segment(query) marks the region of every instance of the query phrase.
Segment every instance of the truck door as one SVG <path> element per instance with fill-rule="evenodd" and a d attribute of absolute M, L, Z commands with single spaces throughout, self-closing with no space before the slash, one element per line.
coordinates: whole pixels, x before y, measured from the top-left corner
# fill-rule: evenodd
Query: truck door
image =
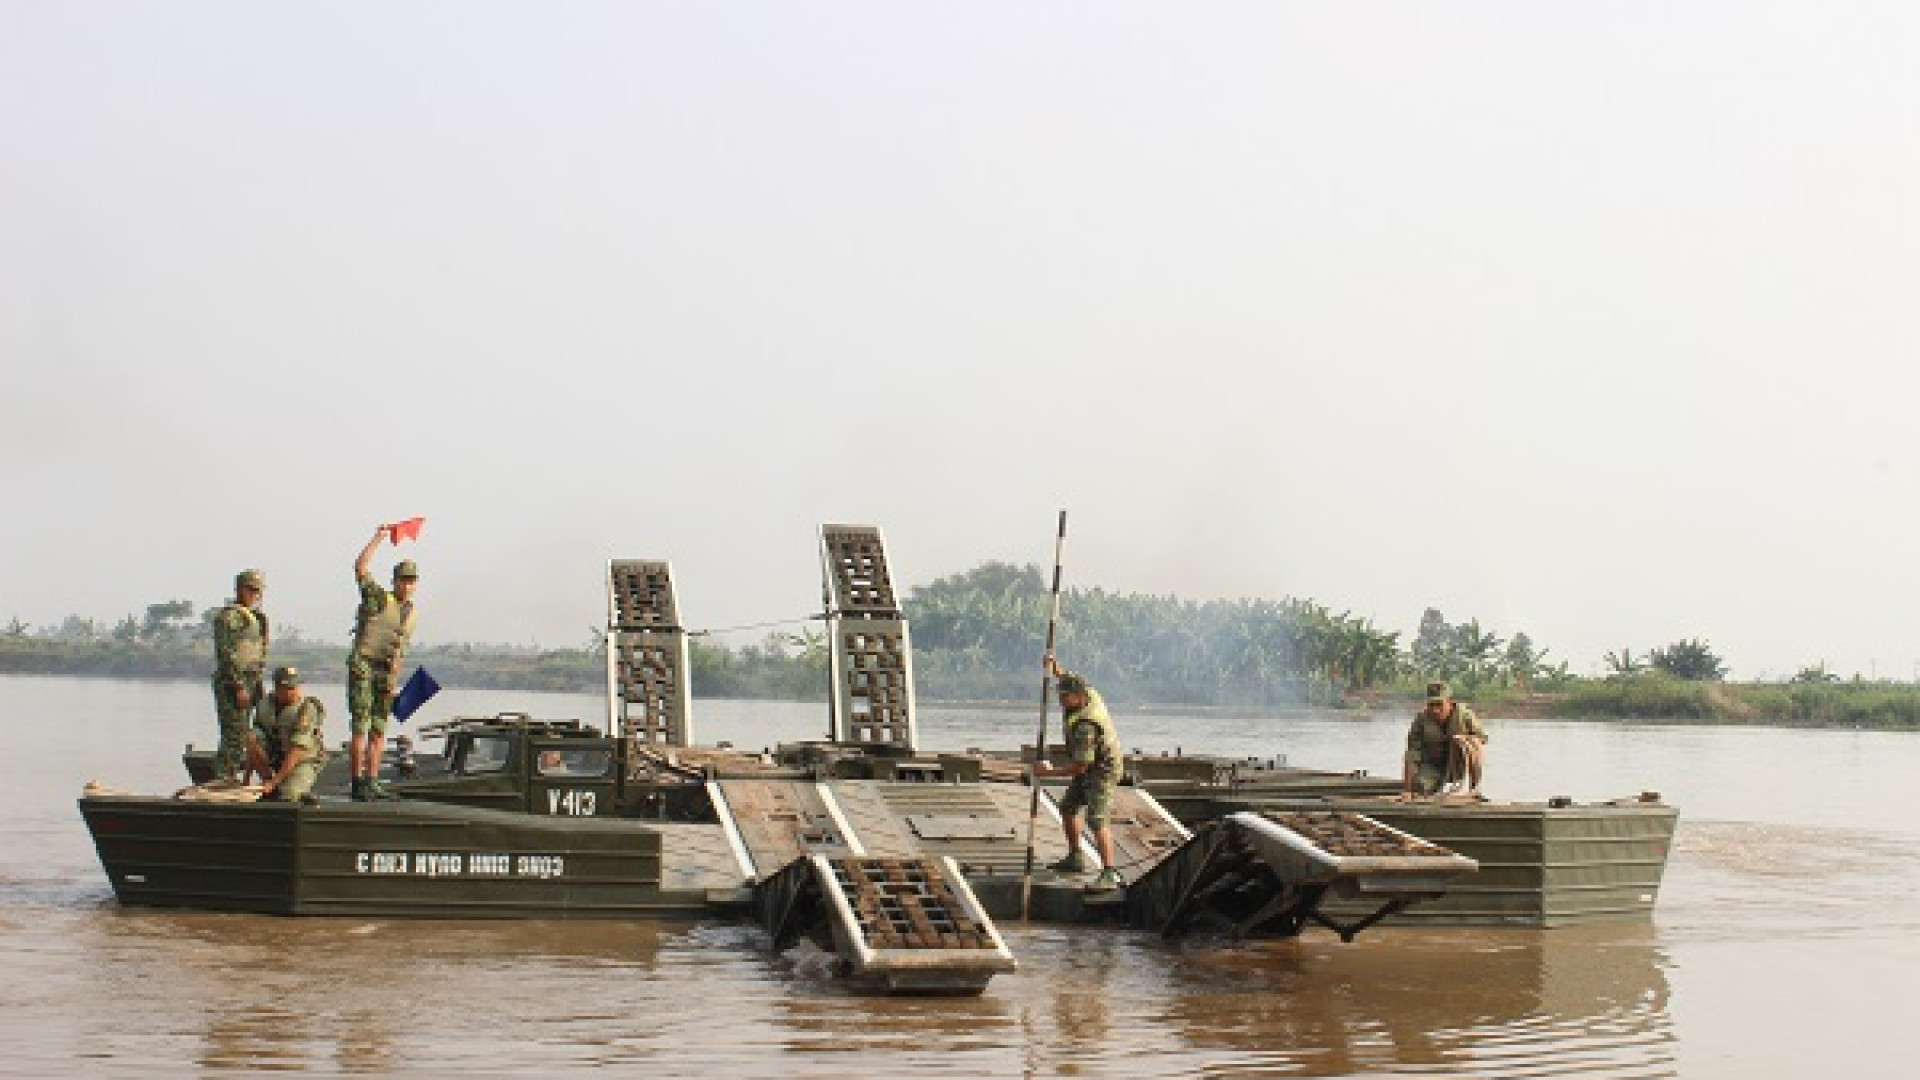
<path fill-rule="evenodd" d="M 557 739 L 538 739 L 532 746 L 529 792 L 531 813 L 558 816 L 613 816 L 617 814 L 613 749 L 610 740 Z"/>

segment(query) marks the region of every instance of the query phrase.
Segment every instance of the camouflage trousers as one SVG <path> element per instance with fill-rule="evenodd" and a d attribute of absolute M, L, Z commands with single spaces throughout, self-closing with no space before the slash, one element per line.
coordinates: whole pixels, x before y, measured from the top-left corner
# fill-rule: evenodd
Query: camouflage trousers
<path fill-rule="evenodd" d="M 284 801 L 295 802 L 307 796 L 311 793 L 325 762 L 307 759 L 294 767 L 275 791 L 275 796 Z"/>
<path fill-rule="evenodd" d="M 1423 760 L 1414 770 L 1414 786 L 1416 794 L 1433 795 L 1449 784 L 1461 782 L 1467 779 L 1465 763 L 1456 756 L 1452 761 L 1438 764 Z"/>
<path fill-rule="evenodd" d="M 391 672 L 384 666 L 376 668 L 357 655 L 349 656 L 347 666 L 348 680 L 347 691 L 351 733 L 356 736 L 370 734 L 384 736 L 390 719 L 392 681 Z"/>
<path fill-rule="evenodd" d="M 1116 783 L 1114 779 L 1094 779 L 1085 774 L 1072 778 L 1059 802 L 1059 809 L 1064 819 L 1084 808 L 1086 812 L 1086 827 L 1096 830 L 1106 824 L 1110 814 Z"/>
<path fill-rule="evenodd" d="M 212 682 L 220 735 L 216 759 L 218 777 L 238 780 L 246 770 L 246 746 L 255 707 L 259 701 L 263 685 L 258 681 L 243 685 L 216 679 Z M 236 693 L 245 688 L 252 704 L 243 708 L 237 702 Z"/>

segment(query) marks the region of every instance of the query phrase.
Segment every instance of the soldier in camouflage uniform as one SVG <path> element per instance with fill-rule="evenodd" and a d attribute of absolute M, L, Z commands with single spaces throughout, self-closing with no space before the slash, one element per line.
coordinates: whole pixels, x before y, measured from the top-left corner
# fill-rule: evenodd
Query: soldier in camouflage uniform
<path fill-rule="evenodd" d="M 240 783 L 247 778 L 248 765 L 246 755 L 249 719 L 260 699 L 270 630 L 268 618 L 259 608 L 264 592 L 264 576 L 257 570 L 248 569 L 235 576 L 235 597 L 216 612 L 212 619 L 216 668 L 211 680 L 220 730 L 217 769 L 219 780 Z"/>
<path fill-rule="evenodd" d="M 415 621 L 413 596 L 418 580 L 418 569 L 413 560 L 403 560 L 394 566 L 391 591 L 379 585 L 369 573 L 373 553 L 382 541 L 392 534 L 392 525 L 379 526 L 355 562 L 355 575 L 360 595 L 353 648 L 347 660 L 351 736 L 350 757 L 353 799 L 363 801 L 393 797 L 378 777 L 392 703 L 400 688 L 399 674 Z"/>
<path fill-rule="evenodd" d="M 1071 779 L 1059 803 L 1069 855 L 1049 868 L 1062 873 L 1083 873 L 1088 869 L 1081 855 L 1081 820 L 1083 810 L 1087 826 L 1093 831 L 1102 869 L 1090 888 L 1103 891 L 1117 889 L 1122 883 L 1115 861 L 1109 814 L 1123 764 L 1121 747 L 1102 697 L 1083 677 L 1061 668 L 1050 653 L 1046 658 L 1047 670 L 1056 678 L 1056 691 L 1062 711 L 1071 764 L 1059 769 L 1043 759 L 1036 764 L 1036 775 L 1068 774 Z"/>
<path fill-rule="evenodd" d="M 265 780 L 262 798 L 276 798 L 291 802 L 313 802 L 312 788 L 328 757 L 321 725 L 325 710 L 319 699 L 304 695 L 298 670 L 287 665 L 274 672 L 274 693 L 257 709 L 249 754 L 258 762 Z"/>
<path fill-rule="evenodd" d="M 1481 782 L 1486 732 L 1471 709 L 1452 700 L 1448 683 L 1437 681 L 1428 683 L 1426 706 L 1414 718 L 1409 729 L 1403 774 L 1403 795 L 1433 795 L 1449 783 L 1464 779 L 1468 782 L 1467 794 L 1478 795 Z"/>

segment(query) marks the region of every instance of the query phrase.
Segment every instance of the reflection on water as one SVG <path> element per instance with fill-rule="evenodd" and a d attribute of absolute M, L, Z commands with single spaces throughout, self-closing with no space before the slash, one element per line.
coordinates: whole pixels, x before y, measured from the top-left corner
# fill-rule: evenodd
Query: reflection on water
<path fill-rule="evenodd" d="M 1295 941 L 1166 943 L 1149 935 L 1085 927 L 1009 926 L 1008 940 L 1023 965 L 975 999 L 868 997 L 833 975 L 827 958 L 807 944 L 773 957 L 757 928 L 736 923 L 435 922 L 299 919 L 121 910 L 105 906 L 57 914 L 66 970 L 83 976 L 30 1011 L 68 1010 L 75 1001 L 110 1003 L 117 1019 L 91 1042 L 95 1063 L 133 1076 L 158 1059 L 181 1071 L 313 1068 L 351 1074 L 537 1075 L 566 1066 L 641 1064 L 666 1075 L 780 1070 L 800 1075 L 856 1075 L 880 1060 L 915 1074 L 1148 1076 L 1209 1069 L 1222 1075 L 1337 1075 L 1400 1070 L 1482 1076 L 1531 1075 L 1584 1061 L 1618 1077 L 1673 1074 L 1665 962 L 1648 926 L 1557 931 L 1378 929 L 1350 945 L 1322 933 Z M 14 967 L 5 979 L 14 990 L 29 975 Z"/>
<path fill-rule="evenodd" d="M 1584 1060 L 1615 1076 L 1671 1076 L 1673 1057 L 1664 957 L 1644 930 L 1573 929 L 1552 934 L 1506 930 L 1382 930 L 1364 947 L 1307 939 L 1222 949 L 1191 949 L 1169 971 L 1166 1018 L 1194 1044 L 1240 1051 L 1239 1066 L 1273 1075 L 1332 1075 L 1412 1067 L 1485 1076 L 1534 1075 Z"/>
<path fill-rule="evenodd" d="M 752 925 L 719 919 L 676 923 L 486 922 L 290 919 L 124 910 L 114 905 L 72 801 L 87 778 L 155 791 L 177 783 L 179 746 L 211 734 L 201 685 L 0 679 L 0 718 L 60 735 L 34 748 L 44 764 L 0 788 L 1 1076 L 198 1076 L 273 1070 L 360 1076 L 543 1076 L 605 1066 L 656 1076 L 1349 1076 L 1353 1075 L 1786 1077 L 1831 1072 L 1864 1077 L 1903 1074 L 1890 1043 L 1920 951 L 1920 914 L 1907 900 L 1920 880 L 1920 809 L 1904 778 L 1920 766 L 1920 744 L 1829 733 L 1775 734 L 1515 723 L 1501 732 L 1501 777 L 1516 788 L 1607 795 L 1658 786 L 1686 812 L 1655 924 L 1554 930 L 1375 928 L 1350 945 L 1316 929 L 1298 941 L 1168 943 L 1134 932 L 1043 925 L 1002 927 L 1021 966 L 974 999 L 868 997 L 833 975 L 829 959 L 806 945 L 775 957 Z M 1350 766 L 1355 749 L 1395 743 L 1402 721 L 1333 718 L 1262 730 L 1229 718 L 1132 717 L 1132 729 L 1223 752 L 1287 749 L 1296 762 Z M 781 724 L 807 735 L 815 719 L 805 708 L 720 702 L 703 714 L 717 738 Z M 1799 782 L 1827 767 L 1879 793 L 1796 803 L 1777 798 L 1788 776 Z M 942 711 L 953 744 L 1011 745 L 1003 712 Z M 1528 770 L 1592 763 L 1591 790 Z M 1826 1020 L 1808 1028 L 1804 993 L 1778 994 L 1781 985 L 1817 993 Z M 592 715 L 569 698 L 539 714 Z M 509 699 L 473 705 L 478 712 L 526 705 Z"/>

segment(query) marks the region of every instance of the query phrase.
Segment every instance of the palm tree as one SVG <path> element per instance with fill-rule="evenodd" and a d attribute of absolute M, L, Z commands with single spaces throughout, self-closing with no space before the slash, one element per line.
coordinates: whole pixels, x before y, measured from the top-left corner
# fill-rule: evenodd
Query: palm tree
<path fill-rule="evenodd" d="M 1516 632 L 1508 643 L 1505 656 L 1506 671 L 1515 679 L 1523 693 L 1532 694 L 1530 682 L 1533 675 L 1540 669 L 1549 650 L 1543 649 L 1535 650 L 1529 636 L 1523 632 Z"/>
<path fill-rule="evenodd" d="M 1487 672 L 1494 667 L 1504 643 L 1502 639 L 1490 631 L 1483 631 L 1476 618 L 1456 628 L 1457 650 L 1470 684 L 1477 685 L 1483 680 Z"/>
<path fill-rule="evenodd" d="M 1617 652 L 1610 651 L 1605 654 L 1604 661 L 1611 671 L 1611 678 L 1623 678 L 1635 676 L 1645 671 L 1647 667 L 1646 661 L 1633 655 L 1630 649 L 1623 648 Z"/>

